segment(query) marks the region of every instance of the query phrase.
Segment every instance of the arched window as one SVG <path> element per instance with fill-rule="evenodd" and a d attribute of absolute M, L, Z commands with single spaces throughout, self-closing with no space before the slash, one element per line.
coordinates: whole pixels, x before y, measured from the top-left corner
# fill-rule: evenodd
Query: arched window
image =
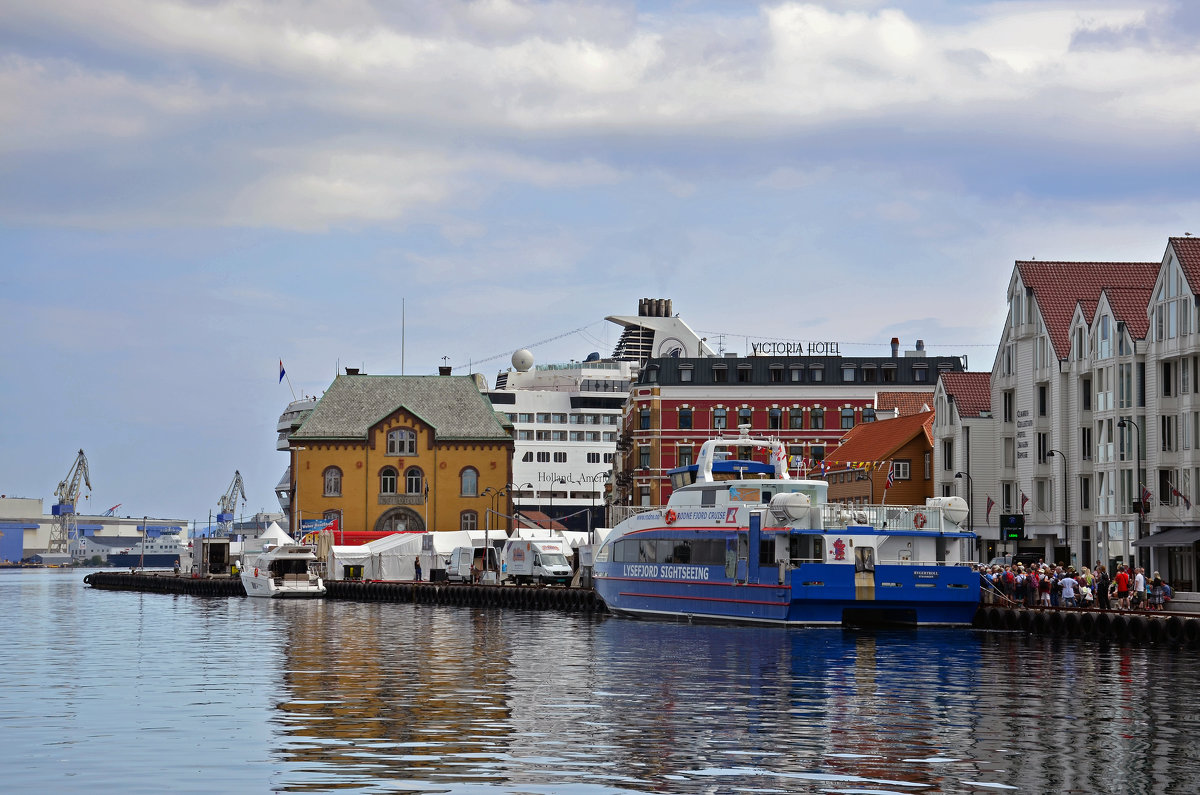
<path fill-rule="evenodd" d="M 380 473 L 380 494 L 396 494 L 398 474 L 395 468 L 389 467 L 384 467 Z"/>
<path fill-rule="evenodd" d="M 460 515 L 460 530 L 467 531 L 473 531 L 477 529 L 478 521 L 478 516 L 476 511 L 463 511 Z"/>
<path fill-rule="evenodd" d="M 716 429 L 725 429 L 727 424 L 726 415 L 726 409 L 722 408 L 716 408 L 713 412 L 713 427 Z"/>
<path fill-rule="evenodd" d="M 387 455 L 405 456 L 416 455 L 416 433 L 408 429 L 396 429 L 388 432 L 387 437 Z"/>
<path fill-rule="evenodd" d="M 748 407 L 742 407 L 738 413 L 738 420 L 740 425 L 750 425 L 752 422 L 752 410 Z"/>
<path fill-rule="evenodd" d="M 851 408 L 845 408 L 841 410 L 840 419 L 840 425 L 841 429 L 849 429 L 854 427 L 854 410 Z"/>
<path fill-rule="evenodd" d="M 324 487 L 323 496 L 330 497 L 334 497 L 341 496 L 342 490 L 342 471 L 337 467 L 329 467 L 324 470 Z"/>
<path fill-rule="evenodd" d="M 407 470 L 405 475 L 406 483 L 405 493 L 412 495 L 419 495 L 423 493 L 424 487 L 424 479 L 422 470 L 417 467 L 412 467 Z"/>
<path fill-rule="evenodd" d="M 460 477 L 461 481 L 460 495 L 466 497 L 473 497 L 478 496 L 478 472 L 473 468 L 468 467 L 463 470 Z"/>
<path fill-rule="evenodd" d="M 824 429 L 824 410 L 819 408 L 813 408 L 810 412 L 810 428 L 818 430 Z"/>

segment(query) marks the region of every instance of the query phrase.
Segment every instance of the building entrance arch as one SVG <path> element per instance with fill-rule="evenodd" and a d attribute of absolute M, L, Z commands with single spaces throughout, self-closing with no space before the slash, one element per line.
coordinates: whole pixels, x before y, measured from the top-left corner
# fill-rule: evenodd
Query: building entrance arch
<path fill-rule="evenodd" d="M 394 507 L 382 515 L 377 521 L 374 529 L 378 532 L 425 532 L 425 522 L 418 513 L 407 507 Z"/>

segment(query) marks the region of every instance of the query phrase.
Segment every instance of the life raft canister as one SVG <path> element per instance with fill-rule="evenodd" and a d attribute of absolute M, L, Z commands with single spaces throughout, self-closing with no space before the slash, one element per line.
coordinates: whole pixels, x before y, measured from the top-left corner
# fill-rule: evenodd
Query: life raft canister
<path fill-rule="evenodd" d="M 667 524 L 672 524 L 676 521 L 677 517 L 676 512 L 672 509 L 668 509 L 664 514 L 664 519 Z"/>
<path fill-rule="evenodd" d="M 925 515 L 919 512 L 914 515 L 913 520 L 913 524 L 916 529 L 921 529 L 925 527 L 927 521 Z"/>

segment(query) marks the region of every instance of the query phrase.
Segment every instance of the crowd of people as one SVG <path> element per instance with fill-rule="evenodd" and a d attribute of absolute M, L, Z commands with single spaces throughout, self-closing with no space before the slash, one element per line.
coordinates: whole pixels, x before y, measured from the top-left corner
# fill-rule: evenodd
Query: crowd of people
<path fill-rule="evenodd" d="M 1148 579 L 1143 568 L 1119 564 L 1111 576 L 1106 566 L 1084 567 L 1078 572 L 1074 566 L 1052 565 L 1040 561 L 1026 568 L 1025 564 L 978 566 L 984 603 L 1026 607 L 1094 607 L 1102 609 L 1139 610 L 1162 610 L 1172 596 L 1172 591 L 1156 570 Z"/>

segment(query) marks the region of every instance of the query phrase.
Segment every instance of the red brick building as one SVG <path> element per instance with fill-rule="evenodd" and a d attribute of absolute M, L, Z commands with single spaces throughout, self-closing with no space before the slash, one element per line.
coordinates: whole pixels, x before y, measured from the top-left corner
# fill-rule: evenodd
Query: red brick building
<path fill-rule="evenodd" d="M 693 464 L 701 443 L 713 437 L 737 437 L 739 426 L 749 426 L 751 435 L 782 438 L 793 461 L 793 471 L 815 471 L 850 429 L 919 406 L 927 410 L 932 406 L 933 388 L 941 372 L 962 372 L 965 364 L 960 357 L 927 357 L 921 347 L 902 356 L 894 339 L 892 357 L 771 356 L 650 359 L 642 370 L 626 403 L 616 465 L 614 501 L 619 504 L 664 505 L 670 493 L 669 470 Z"/>

